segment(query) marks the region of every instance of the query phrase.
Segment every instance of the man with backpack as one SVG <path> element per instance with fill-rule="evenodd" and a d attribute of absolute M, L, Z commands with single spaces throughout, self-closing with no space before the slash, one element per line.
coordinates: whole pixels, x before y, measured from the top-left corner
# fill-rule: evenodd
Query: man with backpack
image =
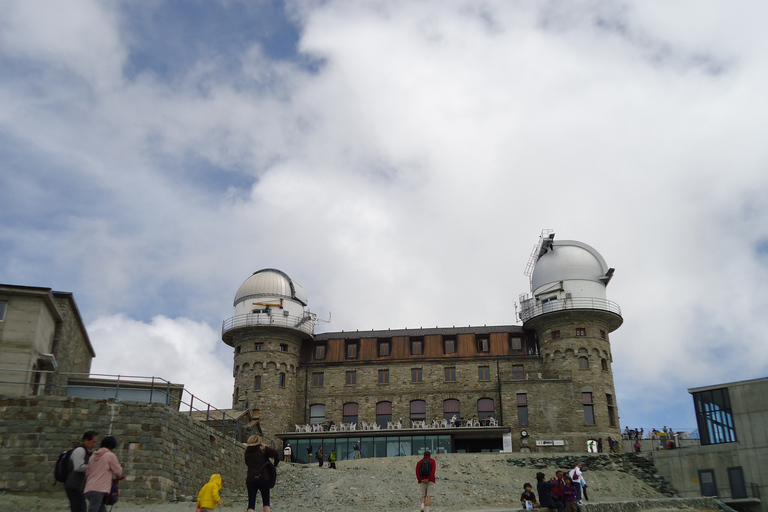
<path fill-rule="evenodd" d="M 436 462 L 431 457 L 431 452 L 426 450 L 422 459 L 416 464 L 416 475 L 420 485 L 421 505 L 421 510 L 425 512 L 430 512 L 431 500 L 434 495 L 435 483 Z"/>
<path fill-rule="evenodd" d="M 84 493 L 84 489 L 86 478 L 86 471 L 89 458 L 98 440 L 98 432 L 90 430 L 84 433 L 80 446 L 71 451 L 69 455 L 69 460 L 61 461 L 66 467 L 58 469 L 59 476 L 65 478 L 64 485 L 65 491 L 70 502 L 71 512 L 86 512 L 86 499 Z"/>

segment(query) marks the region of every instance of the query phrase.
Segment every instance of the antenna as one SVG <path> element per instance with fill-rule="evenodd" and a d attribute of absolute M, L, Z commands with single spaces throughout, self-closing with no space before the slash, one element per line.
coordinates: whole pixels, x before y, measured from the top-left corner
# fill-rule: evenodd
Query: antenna
<path fill-rule="evenodd" d="M 539 240 L 534 246 L 524 272 L 524 273 L 529 279 L 529 285 L 532 286 L 532 274 L 536 263 L 540 255 L 540 251 L 545 239 L 550 237 L 550 235 L 555 231 L 551 229 L 542 229 Z"/>

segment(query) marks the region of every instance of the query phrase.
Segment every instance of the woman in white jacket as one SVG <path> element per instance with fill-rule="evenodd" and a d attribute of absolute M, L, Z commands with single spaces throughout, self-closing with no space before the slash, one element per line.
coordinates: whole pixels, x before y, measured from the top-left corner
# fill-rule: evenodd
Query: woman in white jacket
<path fill-rule="evenodd" d="M 581 486 L 583 498 L 588 501 L 587 492 L 587 485 L 584 479 L 583 474 L 581 468 L 581 464 L 580 462 L 568 473 L 573 483 L 577 483 Z"/>

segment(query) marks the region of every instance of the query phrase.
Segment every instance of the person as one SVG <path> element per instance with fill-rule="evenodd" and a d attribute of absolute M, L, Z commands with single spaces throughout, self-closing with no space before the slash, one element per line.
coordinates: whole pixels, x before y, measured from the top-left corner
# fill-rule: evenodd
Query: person
<path fill-rule="evenodd" d="M 318 461 L 319 465 L 319 467 L 322 467 L 324 462 L 324 452 L 323 445 L 321 444 L 316 454 L 316 457 Z"/>
<path fill-rule="evenodd" d="M 353 447 L 354 453 L 354 459 L 358 459 L 362 458 L 360 442 L 361 441 L 357 440 Z"/>
<path fill-rule="evenodd" d="M 431 503 L 435 493 L 435 483 L 436 461 L 431 458 L 431 451 L 425 450 L 422 460 L 419 460 L 415 468 L 417 479 L 420 485 L 421 505 L 421 510 L 425 512 L 430 512 Z M 427 474 L 427 469 L 421 470 L 424 465 L 429 465 Z"/>
<path fill-rule="evenodd" d="M 609 453 L 616 453 L 615 447 L 616 443 L 611 437 L 608 437 L 609 451 Z"/>
<path fill-rule="evenodd" d="M 555 487 L 552 488 L 552 494 L 554 499 L 562 504 L 564 504 L 563 490 L 564 486 L 564 474 L 562 470 L 557 470 L 556 475 L 553 481 L 555 483 Z"/>
<path fill-rule="evenodd" d="M 602 438 L 598 438 L 597 443 L 597 452 L 599 453 L 603 453 L 603 442 Z"/>
<path fill-rule="evenodd" d="M 539 497 L 539 502 L 541 507 L 552 509 L 556 509 L 560 512 L 564 512 L 564 505 L 559 500 L 555 500 L 552 491 L 558 484 L 554 481 L 546 482 L 544 473 L 540 472 L 536 473 L 537 485 L 537 490 Z"/>
<path fill-rule="evenodd" d="M 596 450 L 596 444 L 594 440 L 589 440 L 588 443 L 588 452 L 591 453 L 595 452 Z"/>
<path fill-rule="evenodd" d="M 641 451 L 642 446 L 639 439 L 637 439 L 633 446 L 636 453 L 640 453 Z"/>
<path fill-rule="evenodd" d="M 565 504 L 565 508 L 566 512 L 577 512 L 578 509 L 579 493 L 571 478 L 569 476 L 565 476 L 563 480 L 563 500 Z"/>
<path fill-rule="evenodd" d="M 286 443 L 286 445 L 284 449 L 284 462 L 289 463 L 291 462 L 292 450 L 290 443 Z"/>
<path fill-rule="evenodd" d="M 123 470 L 116 456 L 113 452 L 117 447 L 117 439 L 113 436 L 107 436 L 101 441 L 100 448 L 93 453 L 89 460 L 86 472 L 86 482 L 84 490 L 85 496 L 89 503 L 88 512 L 106 512 L 105 498 L 110 494 L 114 480 L 118 480 L 124 477 Z"/>
<path fill-rule="evenodd" d="M 198 495 L 197 506 L 202 512 L 206 512 L 213 511 L 219 504 L 221 500 L 219 492 L 222 487 L 221 474 L 212 474 L 208 483 L 202 487 Z"/>
<path fill-rule="evenodd" d="M 332 450 L 332 451 L 329 456 L 329 465 L 330 469 L 337 469 L 336 466 L 336 455 L 335 450 Z"/>
<path fill-rule="evenodd" d="M 583 473 L 581 468 L 582 466 L 581 462 L 578 462 L 574 468 L 569 472 L 569 476 L 574 484 L 580 487 L 580 494 L 583 494 L 583 498 L 588 501 L 587 489 L 587 485 L 583 476 Z"/>
<path fill-rule="evenodd" d="M 279 462 L 279 453 L 274 449 L 263 444 L 260 435 L 253 435 L 248 438 L 245 454 L 245 462 L 247 466 L 247 470 L 246 485 L 248 493 L 248 512 L 255 512 L 255 504 L 257 493 L 261 492 L 263 512 L 270 512 L 270 493 L 271 487 L 269 462 L 271 458 L 275 469 Z"/>
<path fill-rule="evenodd" d="M 520 500 L 524 509 L 531 509 L 537 507 L 536 494 L 532 491 L 532 487 L 530 483 L 524 483 L 524 491 L 521 495 Z"/>
<path fill-rule="evenodd" d="M 312 462 L 313 450 L 311 443 L 307 448 L 307 453 L 308 459 L 307 463 L 311 463 Z"/>
<path fill-rule="evenodd" d="M 83 490 L 85 486 L 87 463 L 98 440 L 98 431 L 89 430 L 82 435 L 81 445 L 74 449 L 70 457 L 72 464 L 72 468 L 64 485 L 65 491 L 70 503 L 71 512 L 86 512 L 87 508 L 86 499 Z"/>

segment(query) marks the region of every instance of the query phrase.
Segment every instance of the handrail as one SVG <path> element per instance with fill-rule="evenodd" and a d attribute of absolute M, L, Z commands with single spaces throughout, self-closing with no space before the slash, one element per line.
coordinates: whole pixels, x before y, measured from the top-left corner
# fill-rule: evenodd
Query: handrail
<path fill-rule="evenodd" d="M 222 322 L 222 335 L 233 329 L 258 325 L 264 325 L 291 328 L 304 332 L 311 335 L 314 334 L 315 320 L 315 315 L 311 313 L 306 313 L 301 316 L 264 313 L 248 313 L 234 316 Z"/>
<path fill-rule="evenodd" d="M 523 322 L 540 315 L 558 311 L 587 309 L 607 311 L 615 314 L 621 317 L 621 309 L 618 304 L 607 299 L 586 297 L 584 298 L 571 298 L 551 300 L 543 303 L 535 303 L 534 299 L 528 299 L 521 302 L 521 308 L 520 317 Z"/>

